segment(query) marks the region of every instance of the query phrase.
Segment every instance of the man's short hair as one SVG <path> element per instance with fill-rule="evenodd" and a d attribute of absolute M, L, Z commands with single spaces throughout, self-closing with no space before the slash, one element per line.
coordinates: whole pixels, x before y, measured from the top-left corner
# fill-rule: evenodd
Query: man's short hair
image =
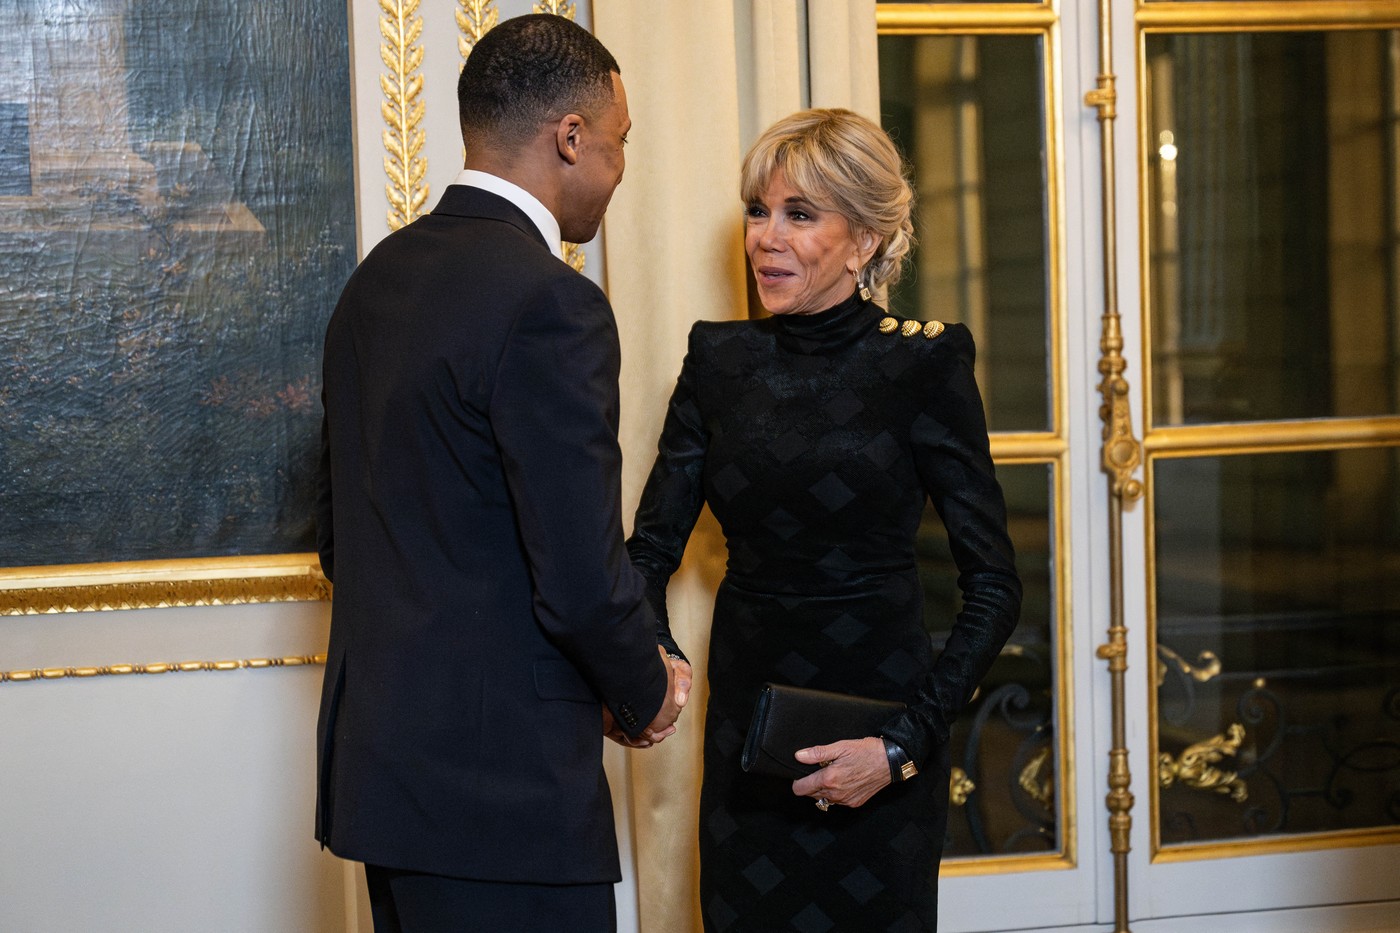
<path fill-rule="evenodd" d="M 592 34 L 566 18 L 550 14 L 531 14 L 505 20 L 480 39 L 468 57 L 458 81 L 459 115 L 464 138 L 478 140 L 491 147 L 520 145 L 535 135 L 541 124 L 559 119 L 571 112 L 591 117 L 613 101 L 612 73 L 621 71 L 612 55 Z"/>

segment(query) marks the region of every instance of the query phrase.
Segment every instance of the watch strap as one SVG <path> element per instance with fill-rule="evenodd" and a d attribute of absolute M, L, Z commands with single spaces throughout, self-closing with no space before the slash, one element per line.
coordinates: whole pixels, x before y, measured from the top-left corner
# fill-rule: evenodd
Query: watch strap
<path fill-rule="evenodd" d="M 889 764 L 892 783 L 901 783 L 917 775 L 918 771 L 917 767 L 900 745 L 887 738 L 882 738 Z"/>

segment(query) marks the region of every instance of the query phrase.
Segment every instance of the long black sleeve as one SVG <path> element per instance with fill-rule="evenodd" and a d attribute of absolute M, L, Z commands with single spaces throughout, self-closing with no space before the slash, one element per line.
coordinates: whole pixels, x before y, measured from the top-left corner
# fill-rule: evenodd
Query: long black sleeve
<path fill-rule="evenodd" d="M 1004 497 L 995 476 L 982 403 L 973 371 L 975 351 L 971 336 L 963 326 L 951 325 L 942 339 L 956 343 L 955 363 L 927 396 L 923 411 L 915 417 L 911 427 L 911 441 L 919 477 L 946 529 L 964 602 L 941 654 L 920 683 L 916 702 L 882 731 L 884 736 L 898 743 L 921 768 L 935 747 L 947 742 L 953 722 L 992 665 L 1019 619 L 1022 590 L 1008 533 Z"/>
<path fill-rule="evenodd" d="M 647 597 L 656 615 L 658 626 L 657 641 L 671 652 L 684 656 L 671 633 L 665 597 L 669 580 L 681 563 L 686 544 L 704 503 L 703 474 L 708 440 L 697 404 L 693 330 L 690 346 L 668 408 L 658 446 L 658 454 L 648 478 L 635 517 L 633 531 L 626 544 L 630 559 L 647 581 Z"/>

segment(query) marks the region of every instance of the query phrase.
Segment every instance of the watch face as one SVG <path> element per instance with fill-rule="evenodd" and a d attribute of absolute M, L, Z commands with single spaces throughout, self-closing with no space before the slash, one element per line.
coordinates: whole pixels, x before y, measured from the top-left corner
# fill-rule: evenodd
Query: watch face
<path fill-rule="evenodd" d="M 904 763 L 901 767 L 901 779 L 906 781 L 915 776 L 918 772 L 917 768 L 914 763 L 912 761 Z"/>

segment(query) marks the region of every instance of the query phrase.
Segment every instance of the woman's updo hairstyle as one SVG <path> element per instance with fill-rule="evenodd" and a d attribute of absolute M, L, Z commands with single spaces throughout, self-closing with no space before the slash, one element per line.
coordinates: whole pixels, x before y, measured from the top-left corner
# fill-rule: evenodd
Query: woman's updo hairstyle
<path fill-rule="evenodd" d="M 745 156 L 741 176 L 741 197 L 746 204 L 760 198 L 777 170 L 782 169 L 788 183 L 819 207 L 839 212 L 850 223 L 853 233 L 865 228 L 875 235 L 879 244 L 865 270 L 864 283 L 877 290 L 898 282 L 904 259 L 914 244 L 912 218 L 913 196 L 902 157 L 884 130 L 868 119 L 846 109 L 807 109 L 782 118 L 762 134 Z"/>

